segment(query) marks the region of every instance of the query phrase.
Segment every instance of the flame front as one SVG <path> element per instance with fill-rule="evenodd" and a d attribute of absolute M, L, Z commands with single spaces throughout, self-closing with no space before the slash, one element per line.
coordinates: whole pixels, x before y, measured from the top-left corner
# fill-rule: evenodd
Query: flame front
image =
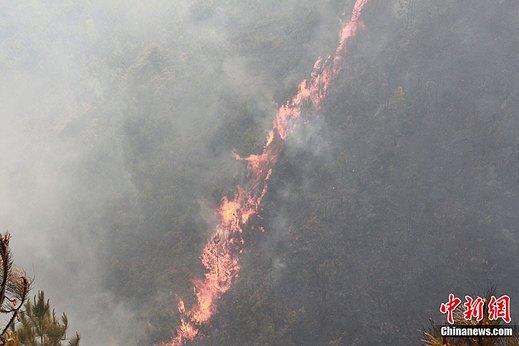
<path fill-rule="evenodd" d="M 304 106 L 314 111 L 319 110 L 331 84 L 343 68 L 343 52 L 348 39 L 354 36 L 361 25 L 359 17 L 368 0 L 356 0 L 350 21 L 342 28 L 339 44 L 334 54 L 324 61 L 319 58 L 315 64 L 309 80 L 303 80 L 299 85 L 297 93 L 285 104 L 279 108 L 261 154 L 254 154 L 243 158 L 234 153 L 235 159 L 247 161 L 248 176 L 245 184 L 236 186 L 234 196 L 230 199 L 224 197 L 216 211 L 219 221 L 211 239 L 204 248 L 201 258 L 205 271 L 204 278 L 193 282 L 196 299 L 195 304 L 187 311 L 182 300 L 178 303 L 178 309 L 182 317 L 174 338 L 167 345 L 176 346 L 195 339 L 199 333 L 200 327 L 209 321 L 216 309 L 216 303 L 231 287 L 239 272 L 239 255 L 243 252 L 244 246 L 243 232 L 251 217 L 260 213 L 263 199 L 268 189 L 268 181 L 283 149 L 285 141 L 290 131 L 291 120 L 300 116 Z"/>

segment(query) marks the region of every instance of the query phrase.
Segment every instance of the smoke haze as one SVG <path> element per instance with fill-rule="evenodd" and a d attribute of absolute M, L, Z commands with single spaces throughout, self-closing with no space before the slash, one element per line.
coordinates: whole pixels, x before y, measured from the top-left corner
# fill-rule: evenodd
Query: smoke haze
<path fill-rule="evenodd" d="M 43 289 L 57 312 L 66 311 L 70 321 L 69 333 L 80 331 L 83 345 L 138 345 L 169 340 L 178 322 L 177 302 L 180 296 L 193 303 L 191 279 L 203 276 L 198 257 L 215 223 L 214 208 L 246 174 L 243 164 L 232 159 L 232 149 L 243 156 L 259 152 L 278 106 L 294 94 L 300 79 L 307 78 L 317 57 L 333 54 L 344 13 L 349 13 L 354 1 L 113 1 L 72 3 L 67 1 L 0 3 L 0 227 L 11 232 L 14 261 L 34 278 L 34 291 Z M 346 66 L 318 114 L 306 114 L 295 130 L 272 177 L 262 223 L 267 232 L 252 239 L 236 286 L 224 298 L 202 344 L 338 344 L 359 345 L 418 344 L 420 337 L 416 330 L 438 316 L 438 308 L 450 292 L 475 294 L 492 285 L 512 297 L 512 319 L 519 312 L 518 222 L 518 130 L 519 6 L 513 0 L 448 2 L 401 0 L 372 0 L 362 17 L 366 27 L 347 49 Z"/>

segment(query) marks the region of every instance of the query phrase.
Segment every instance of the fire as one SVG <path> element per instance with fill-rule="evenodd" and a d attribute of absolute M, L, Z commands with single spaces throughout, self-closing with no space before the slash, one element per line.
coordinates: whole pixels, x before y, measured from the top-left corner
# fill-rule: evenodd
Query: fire
<path fill-rule="evenodd" d="M 182 299 L 177 306 L 182 317 L 174 338 L 167 345 L 176 346 L 194 340 L 197 336 L 202 325 L 208 322 L 216 310 L 216 302 L 231 288 L 233 280 L 239 275 L 239 256 L 243 251 L 245 242 L 242 236 L 251 217 L 259 215 L 264 197 L 268 189 L 268 181 L 283 149 L 284 143 L 290 131 L 291 120 L 300 116 L 303 109 L 307 107 L 315 111 L 319 109 L 333 80 L 337 77 L 343 67 L 343 52 L 348 39 L 354 36 L 362 24 L 359 17 L 368 0 L 357 0 L 354 6 L 352 15 L 348 23 L 343 27 L 335 54 L 324 60 L 318 59 L 308 80 L 303 80 L 299 85 L 297 93 L 285 104 L 278 109 L 272 128 L 269 132 L 263 150 L 258 154 L 253 154 L 243 158 L 234 153 L 235 159 L 247 162 L 248 178 L 243 186 L 236 186 L 234 196 L 230 198 L 224 197 L 216 211 L 219 220 L 212 237 L 203 249 L 201 261 L 205 269 L 204 278 L 193 282 L 196 299 L 196 303 L 187 310 Z M 259 231 L 264 232 L 262 227 Z"/>

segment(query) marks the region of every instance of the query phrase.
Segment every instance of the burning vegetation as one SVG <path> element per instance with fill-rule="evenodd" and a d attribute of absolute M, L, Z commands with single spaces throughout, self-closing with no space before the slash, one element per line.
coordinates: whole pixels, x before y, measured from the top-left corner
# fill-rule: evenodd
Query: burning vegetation
<path fill-rule="evenodd" d="M 315 64 L 309 80 L 304 80 L 300 83 L 297 93 L 287 103 L 280 107 L 261 153 L 242 158 L 235 154 L 236 159 L 247 162 L 248 176 L 245 184 L 237 186 L 233 198 L 224 197 L 217 211 L 219 222 L 212 238 L 205 247 L 200 259 L 205 269 L 204 279 L 193 281 L 197 302 L 187 311 L 183 301 L 179 301 L 178 308 L 182 316 L 176 335 L 170 345 L 180 345 L 184 342 L 192 340 L 198 335 L 200 326 L 209 321 L 216 309 L 216 303 L 231 287 L 240 270 L 239 256 L 244 250 L 243 233 L 248 230 L 248 224 L 251 217 L 258 217 L 261 210 L 263 198 L 267 192 L 269 179 L 283 149 L 284 143 L 290 131 L 292 120 L 299 117 L 306 108 L 312 111 L 318 111 L 332 83 L 343 68 L 343 56 L 346 42 L 354 36 L 362 23 L 359 17 L 368 0 L 357 0 L 350 19 L 343 27 L 339 43 L 334 55 L 323 61 L 319 58 Z"/>

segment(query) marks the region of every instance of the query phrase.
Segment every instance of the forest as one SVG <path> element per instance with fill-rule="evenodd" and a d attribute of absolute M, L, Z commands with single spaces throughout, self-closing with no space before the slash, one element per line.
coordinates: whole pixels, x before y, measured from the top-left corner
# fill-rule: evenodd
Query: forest
<path fill-rule="evenodd" d="M 0 219 L 0 225 L 12 234 L 13 261 L 31 277 L 31 298 L 41 289 L 59 312 L 67 312 L 70 337 L 78 329 L 82 345 L 151 345 L 170 342 L 183 318 L 177 306 L 181 298 L 190 307 L 196 300 L 192 281 L 205 275 L 200 256 L 218 219 L 215 212 L 224 197 L 231 198 L 235 187 L 247 179 L 246 163 L 234 159 L 233 152 L 242 157 L 261 152 L 278 108 L 295 94 L 301 80 L 309 77 L 317 58 L 334 54 L 341 29 L 350 16 L 355 1 L 192 0 L 139 2 L 110 0 L 103 3 L 0 4 L 0 120 Z M 450 295 L 484 295 L 491 289 L 511 297 L 512 322 L 519 320 L 519 38 L 519 2 L 512 0 L 369 0 L 361 14 L 362 26 L 343 51 L 344 68 L 333 82 L 318 112 L 307 109 L 294 123 L 271 177 L 261 211 L 246 234 L 238 278 L 216 304 L 216 312 L 191 345 L 421 345 L 430 320 L 443 321 L 439 307 Z"/>

